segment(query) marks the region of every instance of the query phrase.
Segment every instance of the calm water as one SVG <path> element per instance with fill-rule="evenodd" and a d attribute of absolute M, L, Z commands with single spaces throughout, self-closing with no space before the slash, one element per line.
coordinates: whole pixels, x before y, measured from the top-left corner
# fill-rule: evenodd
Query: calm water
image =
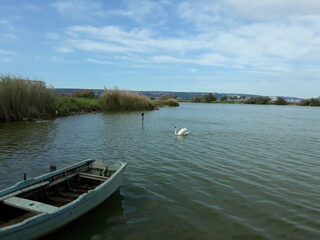
<path fill-rule="evenodd" d="M 177 108 L 168 108 L 145 113 L 144 125 L 141 124 L 140 113 L 106 114 L 92 114 L 73 116 L 45 122 L 15 123 L 0 123 L 0 188 L 6 187 L 21 179 L 25 171 L 29 177 L 38 175 L 48 171 L 50 165 L 55 164 L 60 168 L 87 158 L 99 158 L 125 161 L 129 163 L 122 186 L 119 191 L 97 208 L 68 226 L 46 238 L 51 240 L 58 239 L 78 240 L 87 239 L 98 240 L 117 239 L 189 239 L 244 239 L 320 239 L 320 108 L 285 106 L 226 105 L 220 104 L 185 104 Z M 191 134 L 186 137 L 175 137 L 172 130 L 174 125 L 190 128 Z"/>

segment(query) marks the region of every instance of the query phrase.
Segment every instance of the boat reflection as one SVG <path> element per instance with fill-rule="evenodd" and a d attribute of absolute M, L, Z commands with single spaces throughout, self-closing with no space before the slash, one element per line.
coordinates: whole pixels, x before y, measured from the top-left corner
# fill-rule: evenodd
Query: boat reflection
<path fill-rule="evenodd" d="M 53 233 L 45 236 L 39 240 L 47 240 L 66 239 L 70 240 L 91 239 L 96 235 L 106 232 L 107 229 L 125 222 L 123 215 L 123 208 L 122 204 L 123 200 L 120 189 L 118 189 L 105 201 L 101 204 L 86 214 L 77 219 L 64 227 Z"/>

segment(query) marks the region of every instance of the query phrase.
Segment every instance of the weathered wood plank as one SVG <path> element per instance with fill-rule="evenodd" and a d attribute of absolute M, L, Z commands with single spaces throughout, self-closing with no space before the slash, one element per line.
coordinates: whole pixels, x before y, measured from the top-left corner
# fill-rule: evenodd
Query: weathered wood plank
<path fill-rule="evenodd" d="M 46 213 L 50 213 L 55 211 L 59 208 L 48 204 L 46 204 L 39 202 L 27 199 L 18 197 L 11 197 L 9 198 L 4 200 L 3 203 L 8 205 L 14 207 L 29 211 L 34 212 L 41 213 L 45 212 Z"/>
<path fill-rule="evenodd" d="M 81 172 L 80 171 L 79 176 L 82 177 L 90 179 L 102 181 L 105 181 L 109 178 L 107 177 L 101 176 L 87 173 L 83 173 Z"/>

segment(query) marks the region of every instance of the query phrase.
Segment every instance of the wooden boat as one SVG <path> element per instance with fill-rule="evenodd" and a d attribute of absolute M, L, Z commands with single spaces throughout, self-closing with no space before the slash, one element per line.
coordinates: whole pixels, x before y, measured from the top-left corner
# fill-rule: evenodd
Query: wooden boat
<path fill-rule="evenodd" d="M 122 162 L 105 163 L 101 160 L 86 160 L 70 166 L 35 178 L 22 181 L 9 188 L 0 191 L 0 240 L 20 240 L 35 239 L 59 228 L 87 212 L 102 202 L 120 187 L 125 168 L 127 164 Z"/>

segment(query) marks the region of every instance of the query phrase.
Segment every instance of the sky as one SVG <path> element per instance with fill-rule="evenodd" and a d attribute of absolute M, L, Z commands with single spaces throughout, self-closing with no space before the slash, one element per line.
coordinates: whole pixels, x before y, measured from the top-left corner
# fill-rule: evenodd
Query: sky
<path fill-rule="evenodd" d="M 95 88 L 100 89 L 117 87 L 128 90 L 184 91 L 257 94 L 267 96 L 318 97 L 320 88 L 320 0 L 188 0 L 184 1 L 164 0 L 59 0 L 55 1 L 31 0 L 0 0 L 0 74 L 10 74 L 45 81 L 47 85 L 57 88 Z"/>

